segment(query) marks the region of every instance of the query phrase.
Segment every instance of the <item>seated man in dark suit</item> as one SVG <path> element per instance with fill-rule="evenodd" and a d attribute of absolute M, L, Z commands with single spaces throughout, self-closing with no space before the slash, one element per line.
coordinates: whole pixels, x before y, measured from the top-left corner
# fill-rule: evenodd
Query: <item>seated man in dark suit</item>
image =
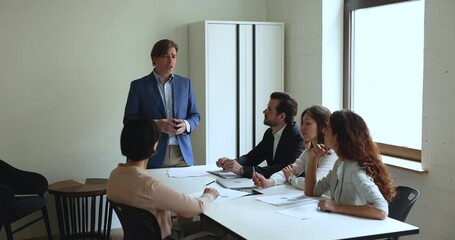
<path fill-rule="evenodd" d="M 286 166 L 295 162 L 303 151 L 304 143 L 299 131 L 299 125 L 293 121 L 297 113 L 297 102 L 289 94 L 282 92 L 275 92 L 270 95 L 270 99 L 267 108 L 263 111 L 264 117 L 264 124 L 271 127 L 265 132 L 261 142 L 247 154 L 237 159 L 231 159 L 224 157 L 217 160 L 216 164 L 223 169 L 246 177 L 251 178 L 253 171 L 260 173 L 265 177 L 268 178 L 274 173 L 281 170 Z M 268 166 L 261 167 L 259 166 L 265 159 Z"/>

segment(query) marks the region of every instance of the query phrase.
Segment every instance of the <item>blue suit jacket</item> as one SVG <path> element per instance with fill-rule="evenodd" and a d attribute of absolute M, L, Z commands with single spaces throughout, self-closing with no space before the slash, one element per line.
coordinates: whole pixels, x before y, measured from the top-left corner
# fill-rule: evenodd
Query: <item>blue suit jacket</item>
<path fill-rule="evenodd" d="M 130 87 L 129 93 L 125 109 L 123 124 L 132 117 L 147 116 L 153 119 L 167 119 L 166 113 L 154 75 L 152 73 L 142 78 L 132 81 Z M 197 127 L 200 121 L 200 115 L 197 108 L 196 98 L 192 88 L 191 81 L 187 78 L 174 74 L 173 83 L 173 98 L 174 118 L 187 120 L 190 125 L 191 132 Z M 169 135 L 162 132 L 160 138 L 157 148 L 156 154 L 149 160 L 147 168 L 157 168 L 162 166 L 164 159 L 168 143 Z M 189 165 L 193 165 L 194 161 L 191 142 L 189 134 L 185 133 L 176 136 L 185 162 Z"/>

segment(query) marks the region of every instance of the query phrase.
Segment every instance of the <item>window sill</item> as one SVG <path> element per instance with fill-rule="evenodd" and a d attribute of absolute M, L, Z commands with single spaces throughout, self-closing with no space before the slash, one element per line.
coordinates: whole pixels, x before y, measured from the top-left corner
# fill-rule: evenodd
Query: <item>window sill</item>
<path fill-rule="evenodd" d="M 422 164 L 420 162 L 412 161 L 404 159 L 393 157 L 382 155 L 382 161 L 387 165 L 391 167 L 397 168 L 417 173 L 422 174 L 428 174 L 428 170 L 426 170 L 422 168 Z"/>

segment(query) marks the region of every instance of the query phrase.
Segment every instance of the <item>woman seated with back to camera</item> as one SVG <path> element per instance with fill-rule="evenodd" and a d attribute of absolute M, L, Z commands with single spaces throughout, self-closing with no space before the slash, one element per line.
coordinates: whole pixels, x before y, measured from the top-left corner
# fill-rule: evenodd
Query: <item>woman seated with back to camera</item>
<path fill-rule="evenodd" d="M 157 124 L 151 118 L 135 118 L 126 122 L 121 134 L 121 153 L 127 157 L 127 162 L 118 164 L 118 167 L 112 171 L 107 185 L 107 196 L 112 201 L 128 205 L 147 210 L 155 215 L 159 223 L 163 239 L 170 236 L 172 224 L 170 212 L 173 212 L 182 217 L 187 218 L 197 216 L 206 210 L 218 195 L 217 190 L 212 188 L 206 188 L 200 198 L 192 198 L 182 193 L 178 192 L 167 186 L 160 180 L 150 175 L 146 168 L 148 160 L 155 153 L 160 134 Z"/>
<path fill-rule="evenodd" d="M 333 113 L 330 117 L 329 123 L 327 127 L 324 131 L 325 135 L 325 145 L 319 145 L 311 150 L 310 159 L 305 181 L 305 194 L 311 196 L 319 196 L 329 190 L 331 194 L 331 200 L 320 200 L 318 206 L 321 211 L 325 211 L 367 218 L 378 219 L 386 219 L 388 215 L 388 201 L 390 202 L 396 194 L 395 187 L 388 171 L 381 159 L 377 145 L 373 142 L 370 132 L 364 120 L 357 114 L 349 110 L 341 110 Z M 338 158 L 333 168 L 326 177 L 316 182 L 316 176 L 315 176 L 318 158 L 326 156 L 328 153 L 327 148 L 334 149 Z"/>
<path fill-rule="evenodd" d="M 324 144 L 324 135 L 322 130 L 327 126 L 331 112 L 325 106 L 315 105 L 304 110 L 301 115 L 300 124 L 300 133 L 305 143 L 309 143 L 306 149 L 293 164 L 287 166 L 280 171 L 275 173 L 268 179 L 259 173 L 253 173 L 252 179 L 257 186 L 264 188 L 287 183 L 294 187 L 304 190 L 305 182 L 305 173 L 307 169 L 310 156 L 311 149 L 319 144 Z M 335 154 L 332 150 L 328 150 L 328 154 L 318 159 L 316 176 L 319 179 L 327 175 L 327 174 L 332 168 L 337 158 Z"/>

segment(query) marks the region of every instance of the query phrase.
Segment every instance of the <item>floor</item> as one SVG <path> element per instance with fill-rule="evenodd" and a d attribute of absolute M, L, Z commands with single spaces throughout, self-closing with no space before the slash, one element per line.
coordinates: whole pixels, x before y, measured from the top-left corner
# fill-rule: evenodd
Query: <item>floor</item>
<path fill-rule="evenodd" d="M 116 229 L 112 229 L 110 235 L 111 240 L 123 240 L 123 230 L 120 228 Z M 42 237 L 38 238 L 33 238 L 27 240 L 47 240 L 47 237 Z M 53 240 L 60 240 L 60 237 L 58 236 L 53 236 Z"/>
<path fill-rule="evenodd" d="M 116 229 L 112 229 L 110 233 L 110 239 L 113 240 L 123 240 L 123 230 L 120 228 Z M 222 240 L 238 240 L 233 236 L 224 232 L 219 235 L 215 238 Z M 47 237 L 42 237 L 38 238 L 34 238 L 28 239 L 26 240 L 47 240 Z M 53 240 L 61 240 L 59 236 L 53 236 Z M 213 237 L 209 237 L 208 239 L 213 239 Z M 200 239 L 205 239 L 204 237 Z"/>
<path fill-rule="evenodd" d="M 123 230 L 120 228 L 116 229 L 112 229 L 110 234 L 111 240 L 123 240 Z"/>

